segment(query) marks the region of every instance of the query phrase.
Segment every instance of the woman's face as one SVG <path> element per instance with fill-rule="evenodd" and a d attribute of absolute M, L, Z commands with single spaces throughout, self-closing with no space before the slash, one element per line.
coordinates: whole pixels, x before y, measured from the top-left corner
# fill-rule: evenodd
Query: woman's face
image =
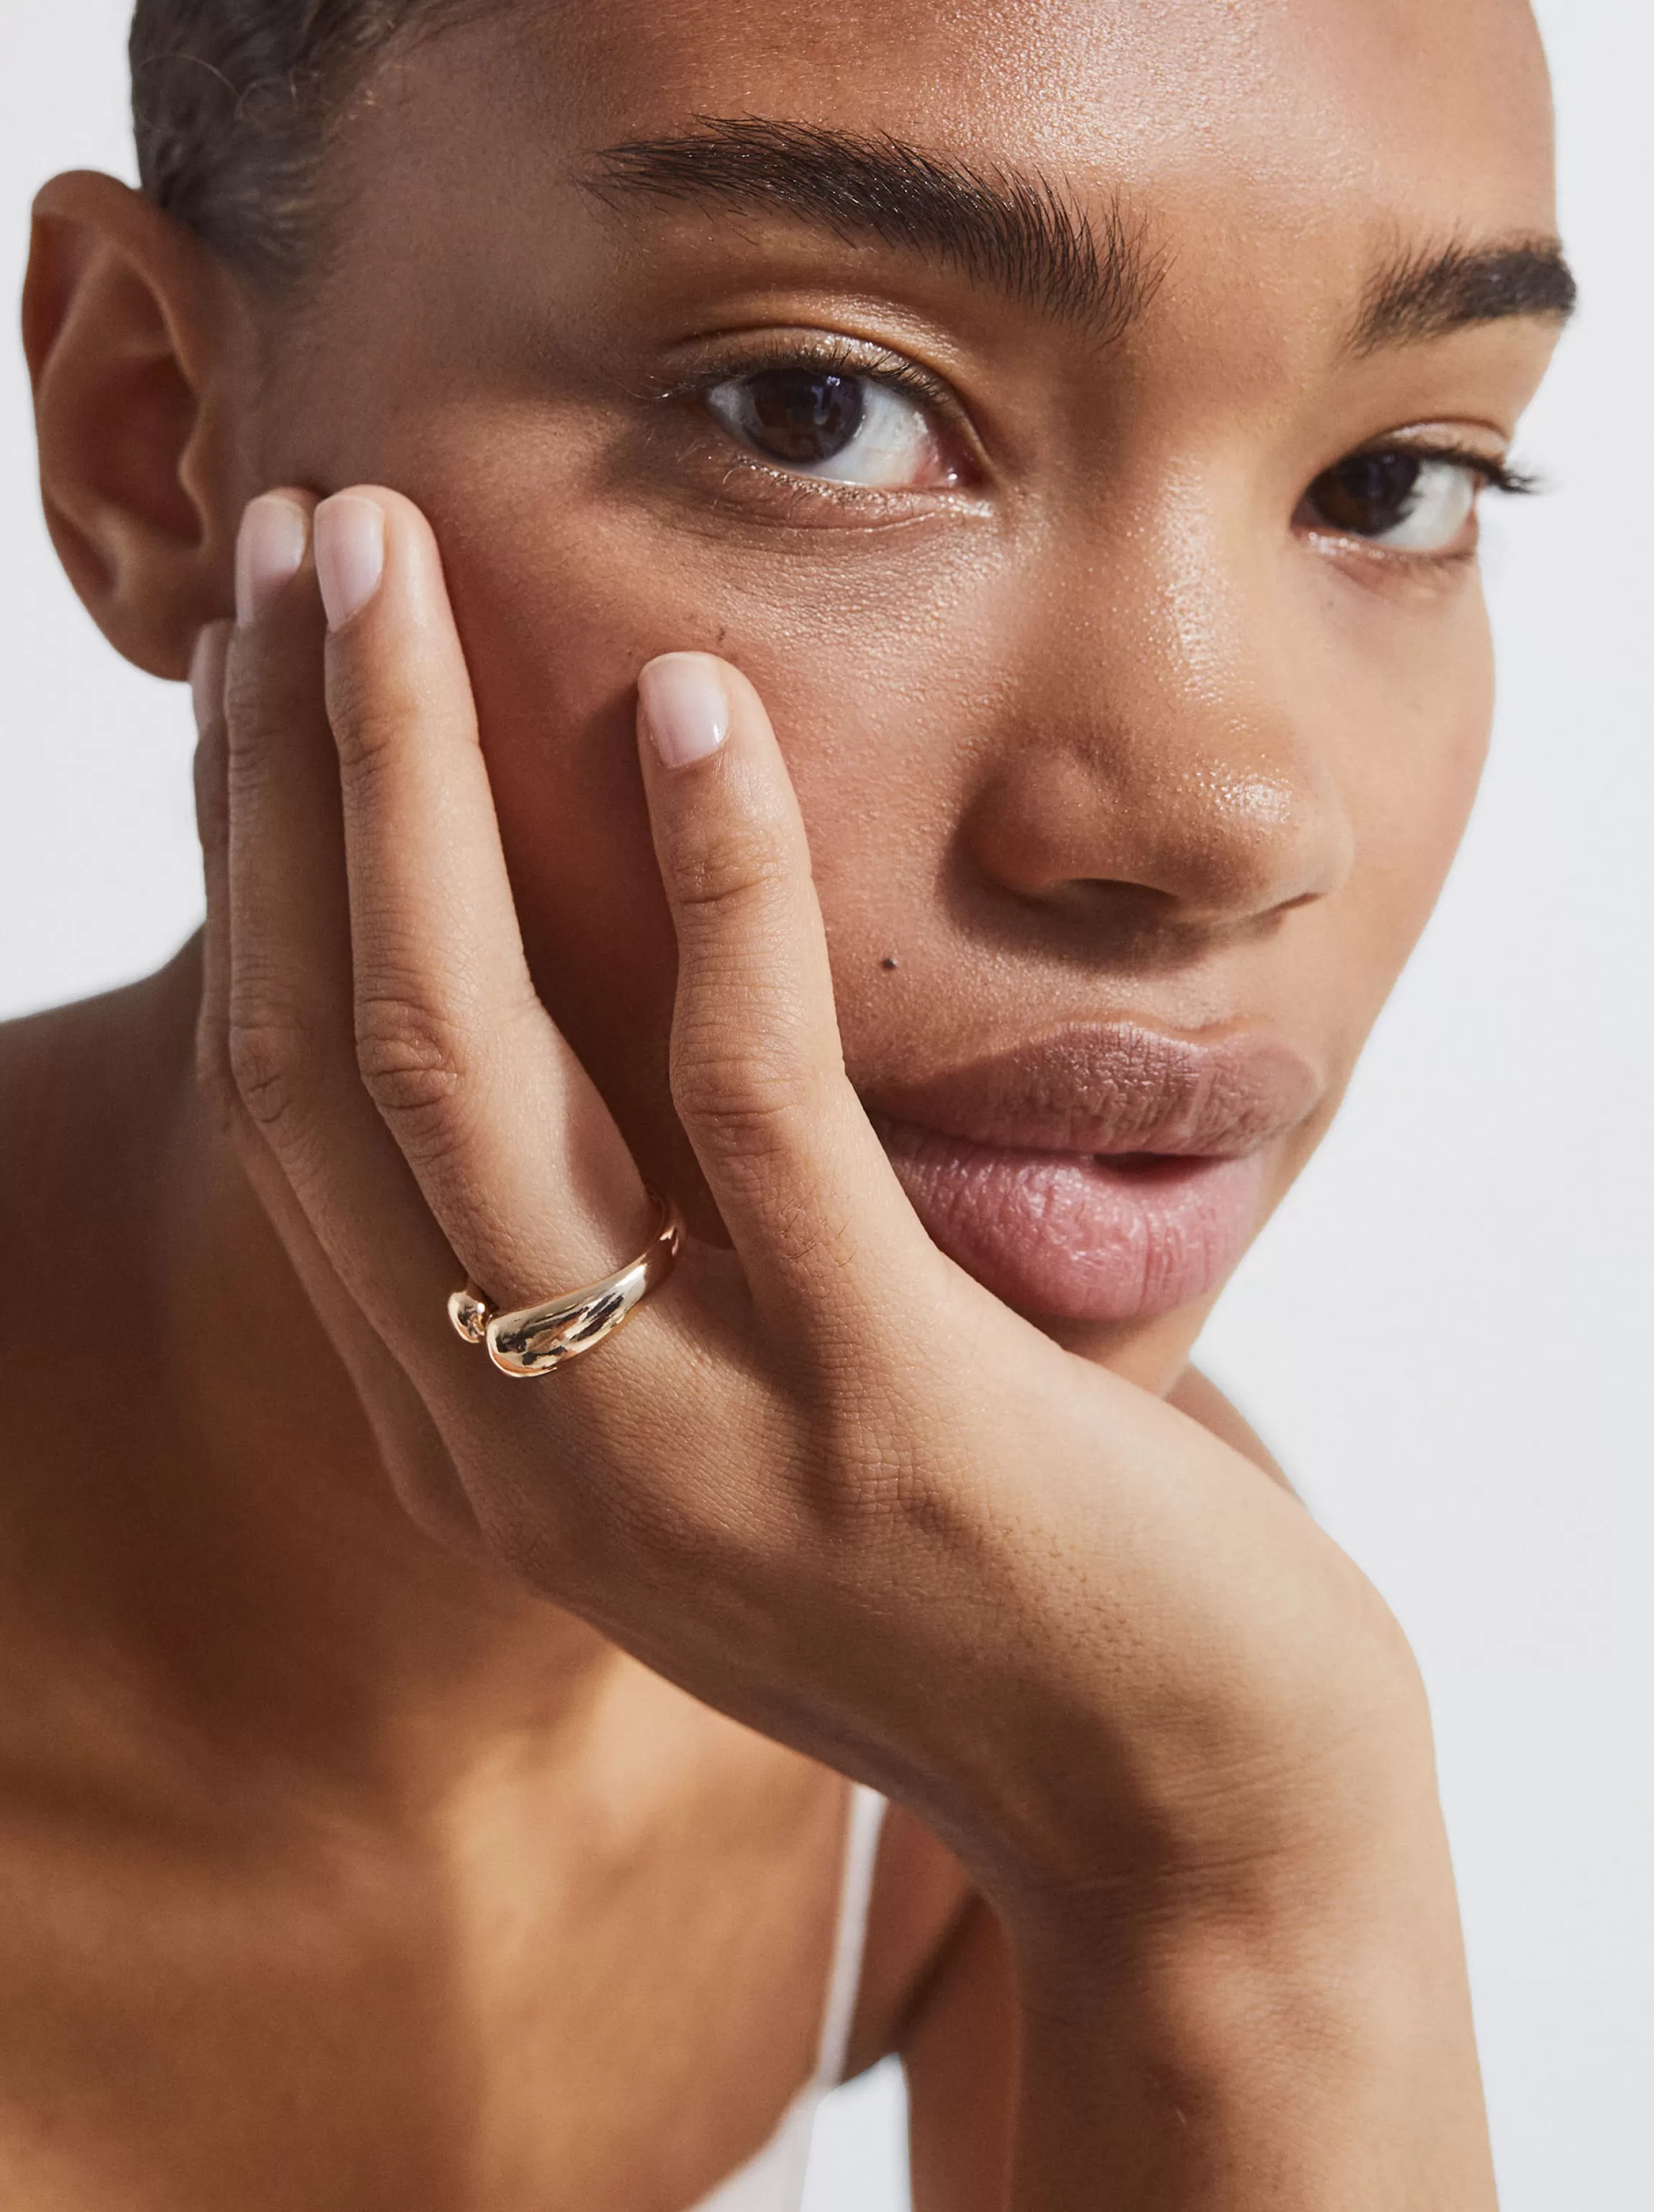
<path fill-rule="evenodd" d="M 1220 1279 L 1315 1146 L 1441 882 L 1475 793 L 1492 686 L 1470 495 L 1503 458 L 1554 340 L 1558 276 L 1542 254 L 1482 260 L 1551 237 L 1550 123 L 1542 55 L 1518 0 L 960 0 L 609 1 L 499 14 L 418 46 L 381 73 L 331 168 L 339 212 L 300 319 L 283 314 L 256 434 L 265 481 L 389 483 L 423 504 L 444 544 L 531 960 L 545 999 L 605 1092 L 650 1177 L 694 1200 L 698 1181 L 668 1103 L 673 939 L 656 879 L 635 759 L 634 684 L 644 661 L 672 648 L 715 650 L 751 675 L 770 708 L 799 786 L 830 933 L 847 1063 L 937 1240 L 1063 1339 L 1140 1372 L 1175 1370 Z"/>

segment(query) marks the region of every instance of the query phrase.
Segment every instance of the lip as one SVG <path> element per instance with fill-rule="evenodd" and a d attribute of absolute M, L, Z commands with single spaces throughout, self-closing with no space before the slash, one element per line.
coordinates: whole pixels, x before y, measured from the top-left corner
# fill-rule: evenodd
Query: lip
<path fill-rule="evenodd" d="M 1311 1112 L 1322 1086 L 1304 1060 L 1274 1032 L 1243 1029 L 1215 1039 L 1187 1039 L 1122 1023 L 1067 1030 L 939 1075 L 869 1092 L 866 1102 L 899 1180 L 934 1243 L 995 1294 L 1025 1313 L 1081 1322 L 1116 1322 L 1161 1316 L 1208 1296 L 1235 1267 L 1256 1229 L 1264 1194 L 1267 1150 Z"/>

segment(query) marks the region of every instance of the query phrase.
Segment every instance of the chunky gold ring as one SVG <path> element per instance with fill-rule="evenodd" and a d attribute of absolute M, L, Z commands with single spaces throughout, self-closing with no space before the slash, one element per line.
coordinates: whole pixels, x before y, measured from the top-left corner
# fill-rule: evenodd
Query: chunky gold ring
<path fill-rule="evenodd" d="M 472 1282 L 451 1295 L 447 1310 L 454 1328 L 467 1343 L 485 1347 L 496 1369 L 519 1379 L 543 1375 L 595 1348 L 623 1327 L 645 1299 L 669 1276 L 681 1247 L 684 1226 L 675 1204 L 657 1191 L 648 1191 L 660 1215 L 656 1231 L 642 1255 L 615 1273 L 580 1291 L 534 1307 L 498 1315 Z"/>

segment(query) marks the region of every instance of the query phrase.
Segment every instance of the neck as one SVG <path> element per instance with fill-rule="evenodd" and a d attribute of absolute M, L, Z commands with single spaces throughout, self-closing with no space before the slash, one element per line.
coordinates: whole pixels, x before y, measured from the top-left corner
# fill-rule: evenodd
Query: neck
<path fill-rule="evenodd" d="M 0 1148 L 30 1176 L 27 1190 L 5 1194 L 19 1228 L 9 1361 L 41 1443 L 21 1488 L 26 1609 L 40 1632 L 116 1661 L 137 1698 L 224 1751 L 401 1797 L 441 1794 L 508 1740 L 581 1729 L 623 1661 L 594 1632 L 494 1570 L 459 1556 L 418 1530 L 397 1502 L 356 1393 L 192 1077 L 199 954 L 193 945 L 148 983 L 14 1030 L 3 1109 L 16 1139 Z"/>

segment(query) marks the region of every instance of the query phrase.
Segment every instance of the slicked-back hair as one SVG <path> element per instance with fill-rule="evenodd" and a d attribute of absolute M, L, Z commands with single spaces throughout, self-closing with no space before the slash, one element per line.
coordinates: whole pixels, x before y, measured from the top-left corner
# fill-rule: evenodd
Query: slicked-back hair
<path fill-rule="evenodd" d="M 343 112 L 386 50 L 399 37 L 482 9 L 481 0 L 138 0 L 129 43 L 140 181 L 146 194 L 232 263 L 257 276 L 277 281 L 300 274 L 311 241 L 319 171 L 333 119 Z"/>

